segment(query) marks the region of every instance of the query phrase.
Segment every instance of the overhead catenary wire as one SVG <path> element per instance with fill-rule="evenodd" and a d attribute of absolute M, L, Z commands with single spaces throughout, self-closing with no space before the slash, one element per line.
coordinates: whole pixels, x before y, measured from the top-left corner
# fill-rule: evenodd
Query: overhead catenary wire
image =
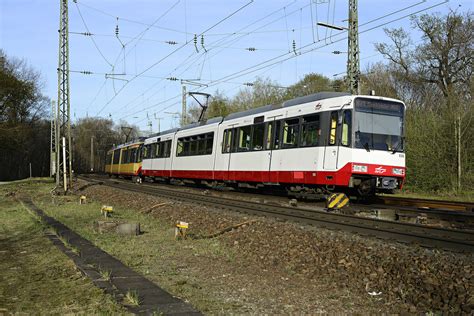
<path fill-rule="evenodd" d="M 142 71 L 137 75 L 133 77 L 130 81 L 123 85 L 121 89 L 108 101 L 105 104 L 97 113 L 98 116 L 115 98 L 129 83 L 141 75 L 147 72 L 178 51 L 187 46 L 189 42 L 186 42 L 165 56 Z M 253 0 L 250 1 L 231 13 L 208 28 L 199 34 L 199 36 L 203 34 L 212 29 L 233 16 L 253 3 Z"/>
<path fill-rule="evenodd" d="M 301 45 L 299 45 L 301 50 L 302 49 L 305 47 L 301 47 Z M 376 19 L 380 19 L 383 17 L 379 17 Z M 387 14 L 385 17 L 388 16 Z M 423 0 L 422 2 L 424 2 Z M 136 73 L 135 75 L 137 75 Z M 300 42 L 300 44 L 301 44 L 301 43 Z M 206 46 L 207 46 L 207 45 L 206 44 Z M 209 58 L 208 57 L 208 59 L 209 59 Z M 159 77 L 158 76 L 158 78 L 159 78 Z"/>
<path fill-rule="evenodd" d="M 224 43 L 222 41 L 237 34 L 242 34 L 234 41 L 236 41 L 260 29 L 276 22 L 284 18 L 283 16 L 271 21 L 262 26 L 256 28 L 249 32 L 245 33 L 239 33 L 250 27 L 270 17 L 283 10 L 283 6 L 282 8 L 277 9 L 262 17 L 241 28 L 235 32 L 231 33 L 228 33 L 228 35 L 221 39 L 215 41 L 210 44 Z M 194 60 L 191 60 L 192 56 L 196 54 L 191 54 L 179 65 L 173 70 L 175 71 L 190 61 L 191 65 L 201 59 L 202 55 L 198 55 Z M 293 0 L 284 6 L 288 7 L 294 4 L 297 0 Z M 146 93 L 155 87 L 160 83 L 158 82 L 152 87 L 142 94 Z M 217 53 L 209 57 L 210 60 L 215 55 L 224 50 L 222 50 Z M 298 11 L 294 10 L 290 15 Z M 190 68 L 189 66 L 186 70 Z M 128 105 L 131 103 L 129 101 Z"/>
<path fill-rule="evenodd" d="M 251 69 L 266 63 L 263 62 L 235 73 L 214 81 L 207 84 L 209 88 L 216 85 L 222 82 L 226 82 L 242 76 L 271 66 L 275 64 L 279 64 L 296 56 L 293 55 L 282 60 L 277 61 L 269 65 L 266 65 L 253 70 Z M 420 10 L 389 21 L 359 32 L 360 33 L 364 33 L 383 26 L 408 17 L 414 14 L 417 14 L 427 10 L 431 9 L 440 5 L 448 1 L 444 1 L 429 7 Z M 305 54 L 309 52 L 313 51 L 332 44 L 327 42 L 323 45 L 312 49 L 300 53 Z M 379 17 L 372 20 L 370 20 L 360 25 L 366 25 L 381 19 Z M 337 42 L 347 39 L 347 36 L 336 41 Z M 302 47 L 301 49 L 307 48 L 311 44 L 309 44 Z M 342 31 L 335 35 L 343 34 L 347 31 Z M 274 61 L 277 58 L 273 58 L 268 61 Z M 289 54 L 284 54 L 277 57 L 284 56 Z M 321 39 L 320 41 L 325 41 L 325 39 Z M 396 10 L 399 12 L 403 10 Z M 232 79 L 228 77 L 233 76 Z M 176 98 L 181 96 L 177 95 Z M 241 72 L 247 71 L 247 72 L 243 73 Z M 161 102 L 157 104 L 162 104 Z"/>
<path fill-rule="evenodd" d="M 226 76 L 213 82 L 208 84 L 209 88 L 224 80 L 232 80 L 239 77 L 259 70 L 269 66 L 273 65 L 273 63 L 262 67 L 260 66 L 266 63 L 271 62 L 289 54 L 284 54 L 273 58 L 242 70 Z M 446 0 L 436 4 L 397 18 L 377 25 L 373 27 L 360 31 L 359 30 L 359 34 L 363 34 L 372 30 L 414 15 L 428 10 L 439 6 L 449 1 L 450 0 Z M 324 45 L 309 49 L 305 51 L 301 51 L 303 49 L 308 47 L 313 44 L 304 45 L 300 50 L 300 55 L 302 55 L 332 44 L 332 43 L 325 43 Z M 294 58 L 295 56 L 290 54 L 291 55 L 283 60 L 275 61 L 278 62 L 285 61 Z M 347 36 L 346 36 L 333 42 L 333 43 L 341 41 L 347 39 Z M 333 36 L 340 35 L 346 33 L 346 31 L 342 31 Z M 360 25 L 366 25 L 370 22 L 365 23 Z M 375 22 L 379 19 L 374 19 Z M 257 68 L 253 71 L 252 68 Z"/>
<path fill-rule="evenodd" d="M 105 56 L 100 49 L 95 40 L 91 35 L 90 37 L 96 49 L 99 53 L 105 62 L 111 66 L 113 66 L 112 65 Z M 80 17 L 85 28 L 88 33 L 91 33 L 83 16 L 77 3 L 76 1 L 75 4 L 75 5 L 78 11 Z"/>
<path fill-rule="evenodd" d="M 263 62 L 258 64 L 235 73 L 231 74 L 219 79 L 212 81 L 208 83 L 206 89 L 214 86 L 222 82 L 228 82 L 237 78 L 248 74 L 254 72 L 273 66 L 280 64 L 290 59 L 295 58 L 294 54 L 282 60 L 279 60 L 271 64 L 260 67 L 259 66 L 269 61 Z M 377 25 L 361 31 L 358 33 L 362 34 L 381 27 L 386 25 L 428 10 L 432 9 L 443 4 L 449 0 L 446 0 L 433 5 L 397 18 L 391 20 Z M 321 46 L 309 49 L 299 53 L 302 55 L 332 44 L 327 42 Z M 162 104 L 174 99 L 182 96 L 179 94 L 174 97 L 162 102 L 160 102 L 146 109 L 149 109 L 154 106 Z M 360 25 L 366 25 L 374 21 L 381 20 L 377 18 L 366 22 Z M 347 39 L 347 36 L 339 39 L 333 42 L 338 42 Z M 345 30 L 334 35 L 336 36 L 347 32 Z M 309 44 L 302 47 L 301 50 L 311 45 Z M 326 39 L 321 39 L 320 42 L 324 41 Z M 255 69 L 251 69 L 251 68 L 259 67 Z M 249 70 L 246 72 L 244 71 Z"/>

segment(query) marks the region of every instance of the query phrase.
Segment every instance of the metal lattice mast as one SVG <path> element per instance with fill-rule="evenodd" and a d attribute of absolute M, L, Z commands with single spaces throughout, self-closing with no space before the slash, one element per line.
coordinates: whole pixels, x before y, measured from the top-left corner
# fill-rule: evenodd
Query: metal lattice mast
<path fill-rule="evenodd" d="M 182 103 L 181 122 L 181 126 L 183 126 L 187 125 L 187 106 L 186 102 L 187 90 L 186 85 L 182 84 Z"/>
<path fill-rule="evenodd" d="M 68 29 L 68 0 L 60 0 L 60 16 L 59 39 L 58 79 L 58 102 L 59 114 L 58 126 L 59 136 L 57 139 L 58 147 L 64 146 L 63 150 L 57 150 L 58 158 L 57 171 L 59 175 L 58 179 L 65 192 L 69 189 L 72 181 L 72 157 L 70 111 L 70 96 L 69 73 L 69 52 Z"/>
<path fill-rule="evenodd" d="M 56 107 L 56 103 L 54 100 L 50 103 L 52 104 L 51 113 L 51 129 L 50 150 L 50 177 L 53 177 L 56 173 L 56 150 L 57 134 L 56 129 L 57 123 L 56 118 L 57 120 Z"/>
<path fill-rule="evenodd" d="M 359 42 L 358 25 L 358 5 L 357 0 L 349 0 L 349 15 L 348 38 L 348 53 L 347 72 L 347 76 L 349 91 L 353 94 L 360 94 L 359 80 L 360 74 Z"/>

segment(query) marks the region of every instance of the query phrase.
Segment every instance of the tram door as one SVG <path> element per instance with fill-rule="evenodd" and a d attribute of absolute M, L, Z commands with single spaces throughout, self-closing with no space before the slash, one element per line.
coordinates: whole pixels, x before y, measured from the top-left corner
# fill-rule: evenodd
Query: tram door
<path fill-rule="evenodd" d="M 232 127 L 238 124 L 233 124 L 235 125 L 231 125 L 228 129 L 224 130 L 224 134 L 222 151 L 223 155 L 222 155 L 225 168 L 223 178 L 223 180 L 227 181 L 233 178 L 230 175 L 232 171 L 231 168 L 231 160 L 233 145 L 236 141 L 236 137 L 235 135 L 237 131 L 237 129 Z"/>
<path fill-rule="evenodd" d="M 324 150 L 324 155 L 323 170 L 330 170 L 334 171 L 337 167 L 338 154 L 339 150 L 339 145 L 337 129 L 338 123 L 338 111 L 334 111 L 330 113 L 329 130 L 327 144 Z"/>
<path fill-rule="evenodd" d="M 279 115 L 274 117 L 273 116 L 273 121 L 268 122 L 265 137 L 265 148 L 268 153 L 268 176 L 266 182 L 279 183 L 279 176 L 281 164 L 281 160 L 284 155 L 281 151 L 275 149 L 280 149 L 281 129 L 281 121 L 276 120 L 283 115 Z"/>

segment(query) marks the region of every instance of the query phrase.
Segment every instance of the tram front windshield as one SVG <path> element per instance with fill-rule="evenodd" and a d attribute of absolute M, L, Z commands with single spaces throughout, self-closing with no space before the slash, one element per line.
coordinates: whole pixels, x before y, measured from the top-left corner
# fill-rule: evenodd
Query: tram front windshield
<path fill-rule="evenodd" d="M 396 152 L 398 151 L 403 152 L 404 148 L 402 136 L 403 136 L 404 108 L 404 104 L 396 102 L 359 98 L 355 100 L 355 119 L 354 123 L 355 127 L 355 148 L 364 148 L 367 150 L 380 150 Z"/>

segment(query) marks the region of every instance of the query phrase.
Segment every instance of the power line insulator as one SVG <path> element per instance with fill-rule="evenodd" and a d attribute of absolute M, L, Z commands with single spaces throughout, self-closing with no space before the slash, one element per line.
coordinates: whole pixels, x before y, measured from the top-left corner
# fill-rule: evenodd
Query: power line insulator
<path fill-rule="evenodd" d="M 199 53 L 199 51 L 197 45 L 198 40 L 197 38 L 197 34 L 194 34 L 194 38 L 193 42 L 194 40 L 194 45 L 197 53 Z"/>
<path fill-rule="evenodd" d="M 331 53 L 335 54 L 340 54 L 343 52 L 339 51 L 336 50 Z"/>
<path fill-rule="evenodd" d="M 296 48 L 296 44 L 295 40 L 293 40 L 292 45 L 293 51 L 295 55 L 297 55 Z"/>
<path fill-rule="evenodd" d="M 201 45 L 204 51 L 207 52 L 207 50 L 204 45 L 204 35 L 201 35 Z"/>
<path fill-rule="evenodd" d="M 175 41 L 166 41 L 165 43 L 169 44 L 170 45 L 174 45 L 179 44 Z"/>
<path fill-rule="evenodd" d="M 85 75 L 90 75 L 93 73 L 91 71 L 87 71 L 83 70 L 85 71 L 81 71 L 79 72 Z"/>
<path fill-rule="evenodd" d="M 243 82 L 243 85 L 251 87 L 254 86 L 254 83 L 249 82 L 245 82 L 244 84 Z"/>
<path fill-rule="evenodd" d="M 117 24 L 115 30 L 115 34 L 118 38 L 119 32 L 119 27 Z"/>
<path fill-rule="evenodd" d="M 253 52 L 257 50 L 255 47 L 249 47 L 244 49 L 247 50 L 251 52 Z"/>
<path fill-rule="evenodd" d="M 168 79 L 166 80 L 174 81 L 178 81 L 178 78 L 174 77 L 170 77 L 165 79 Z"/>

